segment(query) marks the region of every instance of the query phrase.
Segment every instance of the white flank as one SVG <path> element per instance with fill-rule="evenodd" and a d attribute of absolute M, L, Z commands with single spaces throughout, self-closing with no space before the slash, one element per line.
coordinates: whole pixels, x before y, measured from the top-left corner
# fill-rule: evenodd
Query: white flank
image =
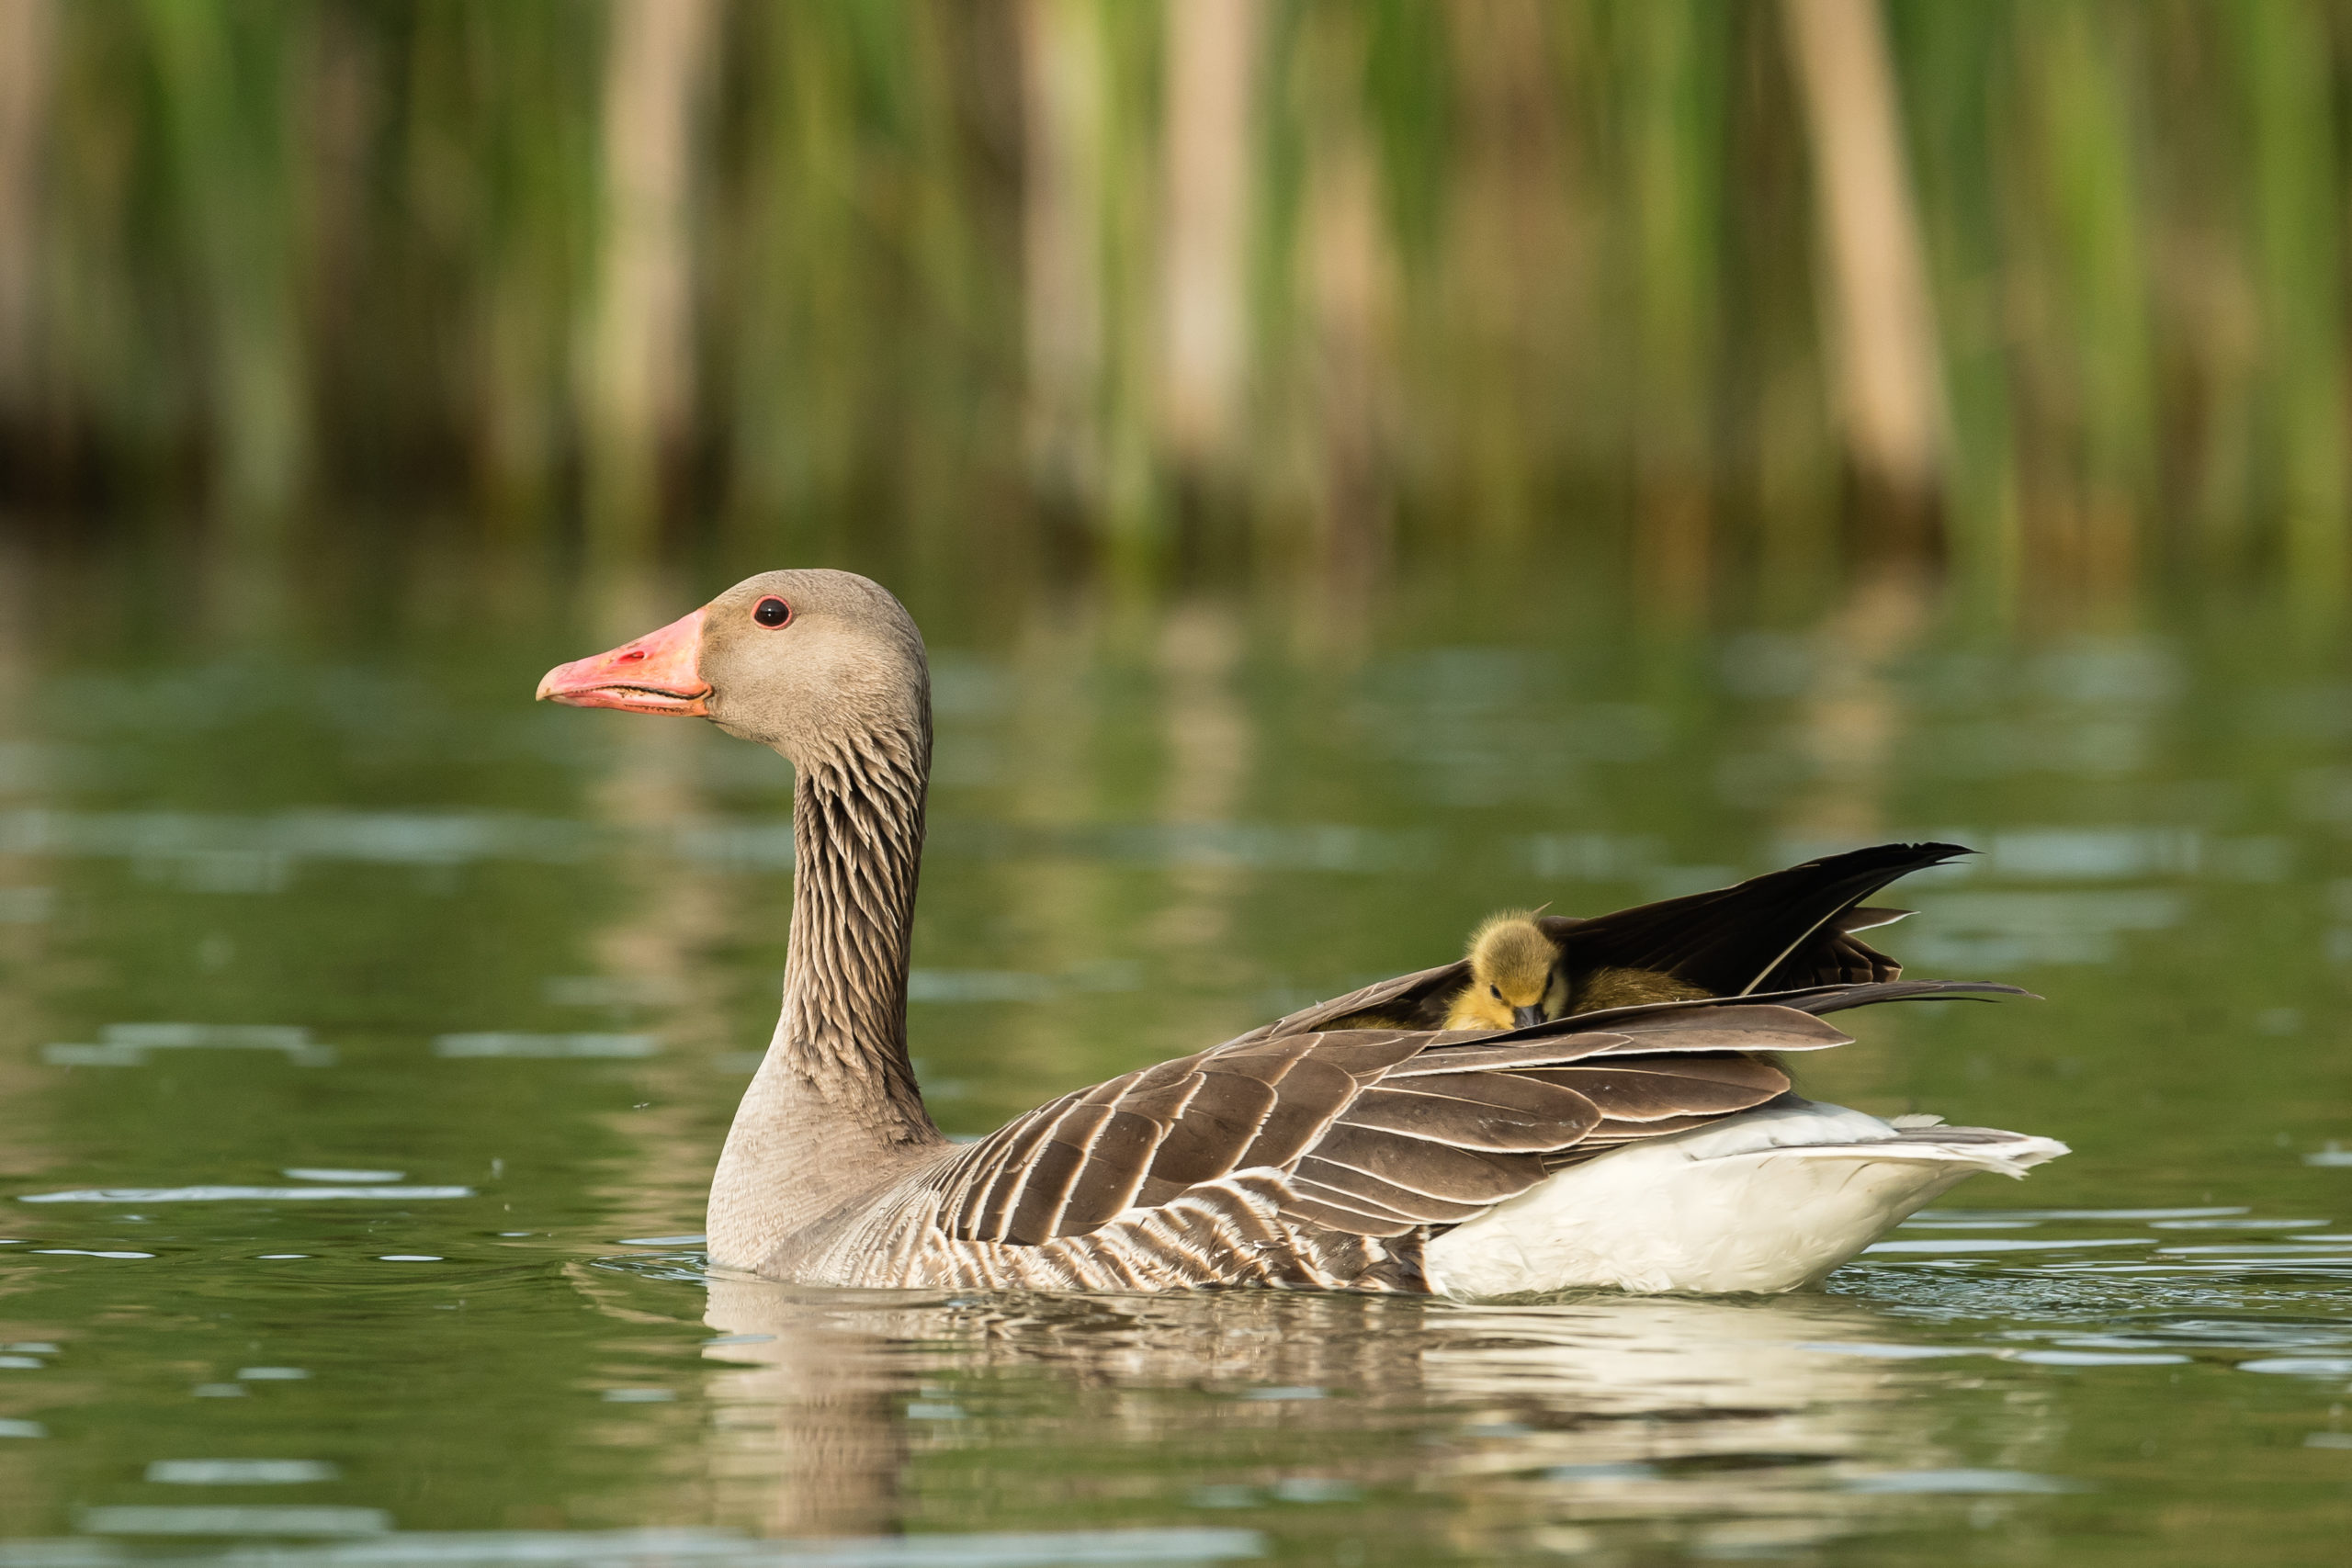
<path fill-rule="evenodd" d="M 1431 1241 L 1425 1260 L 1432 1290 L 1459 1298 L 1478 1299 L 1579 1288 L 1612 1288 L 1641 1293 L 1784 1292 L 1816 1283 L 1921 1207 L 1969 1177 L 1987 1170 L 2013 1177 L 2069 1150 L 2054 1139 L 1987 1129 L 1897 1126 L 1859 1111 L 1791 1097 L 1690 1132 L 1634 1144 L 1571 1168 Z"/>

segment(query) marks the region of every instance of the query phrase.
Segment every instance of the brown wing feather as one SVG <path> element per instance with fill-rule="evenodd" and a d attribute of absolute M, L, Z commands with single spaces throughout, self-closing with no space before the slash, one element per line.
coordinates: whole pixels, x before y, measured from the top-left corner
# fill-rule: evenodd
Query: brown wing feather
<path fill-rule="evenodd" d="M 1714 1048 L 1703 1042 L 1714 1038 L 1737 1042 L 1733 1049 L 1784 1051 L 1825 1048 L 1850 1043 L 1850 1038 L 1819 1024 L 1818 1015 L 1845 1005 L 1827 998 L 1828 992 L 1866 987 L 1826 987 L 1821 995 L 1810 991 L 1761 999 L 1713 998 L 1654 1002 L 1552 1021 L 1503 1033 L 1456 1036 L 1434 1042 L 1430 1051 L 1397 1071 L 1402 1074 L 1445 1069 L 1448 1064 L 1483 1061 L 1487 1065 L 1537 1066 L 1543 1051 L 1551 1050 L 1560 1061 L 1605 1053 L 1621 1054 Z M 1867 987 L 1905 992 L 1915 984 L 1933 988 L 1939 982 L 1902 983 L 1891 987 Z M 1787 1006 L 1790 997 L 1805 998 L 1804 1006 Z"/>
<path fill-rule="evenodd" d="M 1748 1057 L 1707 1055 L 1686 1057 L 1647 1057 L 1567 1067 L 1532 1070 L 1525 1076 L 1582 1094 L 1594 1104 L 1602 1119 L 1652 1123 L 1669 1117 L 1725 1115 L 1758 1105 L 1789 1089 L 1789 1077 L 1770 1064 Z"/>
<path fill-rule="evenodd" d="M 1289 1013 L 1235 1043 L 1324 1032 L 1355 1014 L 1372 1014 L 1405 1021 L 1424 1031 L 1436 1029 L 1443 1021 L 1444 998 L 1458 987 L 1469 971 L 1466 960 L 1458 961 L 1373 984 L 1343 996 Z"/>
<path fill-rule="evenodd" d="M 1079 1098 L 1074 1092 L 1020 1117 L 964 1156 L 968 1168 L 956 1173 L 962 1184 L 949 1223 L 954 1234 L 972 1239 L 1002 1240 L 1027 1163 L 1052 1130 L 1056 1119 Z"/>
<path fill-rule="evenodd" d="M 1027 1162 L 1004 1239 L 1031 1246 L 1062 1234 L 1057 1224 L 1076 1189 L 1097 1134 L 1113 1116 L 1110 1106 L 1081 1100 L 1063 1112 Z"/>
<path fill-rule="evenodd" d="M 1283 1200 L 1282 1213 L 1283 1219 L 1353 1236 L 1396 1237 L 1421 1227 L 1421 1221 L 1385 1213 L 1375 1214 L 1351 1201 L 1337 1202 L 1298 1193 L 1295 1183 L 1287 1183 L 1293 1192 Z"/>
<path fill-rule="evenodd" d="M 1491 1201 L 1442 1198 L 1317 1155 L 1302 1160 L 1292 1179 L 1307 1181 L 1314 1190 L 1307 1194 L 1331 1205 L 1405 1216 L 1414 1223 L 1456 1223 L 1475 1216 L 1489 1206 Z"/>
<path fill-rule="evenodd" d="M 1343 1069 L 1365 1086 L 1378 1081 L 1403 1063 L 1423 1054 L 1431 1043 L 1430 1032 L 1385 1030 L 1326 1032 L 1314 1051 L 1314 1061 Z"/>
<path fill-rule="evenodd" d="M 1753 1002 L 1766 1002 L 1817 1015 L 1894 1000 L 1922 998 L 1954 998 L 1984 999 L 2004 996 L 2040 999 L 2037 994 L 2012 985 L 1986 982 L 1926 980 L 1900 980 L 1876 983 L 1826 984 L 1772 993 L 1757 993 L 1744 999 Z"/>
<path fill-rule="evenodd" d="M 1361 1090 L 1357 1078 L 1341 1068 L 1309 1059 L 1298 1062 L 1280 1086 L 1280 1101 L 1250 1144 L 1237 1157 L 1238 1168 L 1286 1167 L 1323 1135 Z"/>
<path fill-rule="evenodd" d="M 1356 1170 L 1408 1190 L 1440 1200 L 1486 1205 L 1517 1194 L 1541 1179 L 1541 1164 L 1532 1156 L 1490 1154 L 1343 1123 L 1331 1128 L 1315 1145 L 1316 1157 L 1333 1166 Z"/>
<path fill-rule="evenodd" d="M 1851 1037 L 1815 1015 L 1776 1005 L 1726 1005 L 1610 1021 L 1610 1030 L 1626 1037 L 1626 1043 L 1611 1048 L 1607 1055 L 1623 1056 L 1658 1052 L 1674 1053 L 1710 1051 L 1751 1052 L 1757 1051 L 1796 1052 L 1831 1048 L 1851 1043 Z"/>
<path fill-rule="evenodd" d="M 1791 1052 L 1827 1048 L 1850 1043 L 1850 1037 L 1820 1021 L 1815 1012 L 1770 1003 L 1716 998 L 1655 1003 L 1560 1020 L 1502 1034 L 1441 1036 L 1418 1056 L 1390 1073 L 1392 1077 L 1484 1067 L 1534 1066 L 1598 1055 L 1711 1050 Z"/>
<path fill-rule="evenodd" d="M 1549 1035 L 1505 1043 L 1490 1043 L 1494 1036 L 1459 1033 L 1436 1037 L 1428 1050 L 1391 1072 L 1387 1080 L 1450 1075 L 1484 1070 L 1502 1070 L 1572 1061 L 1632 1043 L 1633 1036 L 1611 1032 L 1584 1032 Z"/>
<path fill-rule="evenodd" d="M 1085 1234 L 1129 1207 L 1147 1173 L 1149 1161 L 1169 1127 L 1167 1122 L 1122 1107 L 1112 1110 L 1109 1120 L 1096 1131 L 1084 1150 L 1085 1165 L 1061 1213 L 1054 1219 L 1051 1235 Z"/>
<path fill-rule="evenodd" d="M 1306 1035 L 1275 1040 L 1236 1042 L 1211 1054 L 1209 1065 L 1217 1071 L 1255 1077 L 1270 1085 L 1280 1083 L 1298 1060 L 1314 1051 L 1321 1037 Z"/>
<path fill-rule="evenodd" d="M 1589 1145 L 1596 1152 L 1630 1142 L 1642 1141 L 1701 1128 L 1716 1120 L 1715 1116 L 1704 1114 L 1657 1117 L 1647 1122 L 1636 1121 L 1604 1120 L 1585 1142 L 1572 1148 L 1571 1153 L 1581 1153 Z"/>
<path fill-rule="evenodd" d="M 1150 1179 L 1185 1186 L 1214 1179 L 1233 1168 L 1238 1151 L 1250 1145 L 1280 1100 L 1276 1089 L 1258 1077 L 1213 1070 L 1203 1073 L 1203 1088 L 1163 1139 L 1149 1166 Z"/>
<path fill-rule="evenodd" d="M 1368 1089 L 1348 1107 L 1345 1121 L 1351 1126 L 1491 1153 L 1545 1152 L 1562 1146 L 1600 1118 L 1590 1104 L 1579 1104 L 1575 1085 L 1556 1077 L 1541 1083 L 1527 1076 L 1484 1073 L 1409 1081 L 1408 1087 Z M 1476 1096 L 1486 1085 L 1510 1086 L 1508 1096 L 1491 1090 L 1478 1098 L 1459 1098 L 1455 1092 Z"/>

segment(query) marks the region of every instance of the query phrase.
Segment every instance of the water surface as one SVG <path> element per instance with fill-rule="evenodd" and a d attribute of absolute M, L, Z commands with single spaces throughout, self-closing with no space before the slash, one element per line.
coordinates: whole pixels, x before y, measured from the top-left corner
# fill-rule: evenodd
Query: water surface
<path fill-rule="evenodd" d="M 2352 1064 L 2342 1017 L 2352 942 L 2352 672 L 2261 612 L 2134 613 L 2095 631 L 1973 627 L 1917 591 L 1882 584 L 1795 625 L 1659 626 L 1598 599 L 1569 615 L 1511 585 L 1474 585 L 1337 626 L 1210 592 L 1142 607 L 1078 592 L 999 610 L 913 592 L 935 648 L 941 740 L 910 1027 L 936 1115 L 967 1134 L 1067 1088 L 1218 1040 L 1298 1003 L 1449 956 L 1477 916 L 1506 902 L 1585 912 L 1702 887 L 1859 840 L 1930 835 L 1986 852 L 1903 889 L 1921 915 L 1886 938 L 1915 973 L 2016 981 L 2050 999 L 1854 1014 L 1858 1044 L 1804 1065 L 1809 1091 L 1887 1114 L 1919 1109 L 2064 1137 L 2078 1153 L 2017 1185 L 1979 1178 L 1812 1295 L 1763 1301 L 1586 1298 L 1509 1307 L 1311 1296 L 1096 1300 L 818 1292 L 708 1276 L 695 1244 L 708 1164 L 774 1012 L 791 863 L 783 764 L 695 724 L 531 707 L 541 669 L 674 616 L 726 576 L 599 601 L 550 573 L 397 570 L 223 588 L 76 563 L 19 561 L 0 628 L 0 1568 L 135 1562 L 775 1563 L 1795 1562 L 2173 1564 L 2339 1562 L 2352 1521 Z"/>

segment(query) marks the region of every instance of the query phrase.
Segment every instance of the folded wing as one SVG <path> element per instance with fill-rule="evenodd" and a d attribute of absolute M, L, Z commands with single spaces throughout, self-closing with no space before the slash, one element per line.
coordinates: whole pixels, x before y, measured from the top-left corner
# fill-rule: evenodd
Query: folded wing
<path fill-rule="evenodd" d="M 1378 1029 L 1250 1036 L 1072 1094 L 1018 1119 L 948 1163 L 933 1181 L 944 1225 L 958 1240 L 1032 1246 L 1089 1234 L 1114 1220 L 1170 1203 L 1190 1190 L 1245 1172 L 1279 1172 L 1282 1214 L 1296 1224 L 1379 1237 L 1461 1223 L 1540 1182 L 1548 1172 L 1586 1155 L 1747 1110 L 1787 1090 L 1786 1074 L 1753 1054 L 1814 1050 L 1848 1043 L 1848 1037 L 1806 1010 L 1766 1003 L 1726 1000 L 1627 1010 L 1604 1029 L 1567 1030 L 1529 1038 Z"/>

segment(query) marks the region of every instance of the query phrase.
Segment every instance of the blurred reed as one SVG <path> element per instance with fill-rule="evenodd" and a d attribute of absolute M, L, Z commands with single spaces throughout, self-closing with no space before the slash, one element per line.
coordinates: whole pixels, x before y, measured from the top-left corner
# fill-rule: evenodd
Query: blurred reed
<path fill-rule="evenodd" d="M 1080 558 L 1136 582 L 1234 560 L 1308 571 L 1351 594 L 1399 557 L 1440 551 L 1496 568 L 1555 557 L 1623 567 L 1661 603 L 1687 607 L 1885 552 L 1945 562 L 2000 604 L 2111 600 L 2163 580 L 2278 581 L 2325 617 L 2352 599 L 2344 219 L 2352 108 L 2352 0 L 0 0 L 0 501 L 98 532 L 146 516 L 270 552 L 317 531 L 432 526 L 511 541 L 572 539 L 616 561 L 685 545 L 743 559 L 845 550 L 958 563 Z"/>

